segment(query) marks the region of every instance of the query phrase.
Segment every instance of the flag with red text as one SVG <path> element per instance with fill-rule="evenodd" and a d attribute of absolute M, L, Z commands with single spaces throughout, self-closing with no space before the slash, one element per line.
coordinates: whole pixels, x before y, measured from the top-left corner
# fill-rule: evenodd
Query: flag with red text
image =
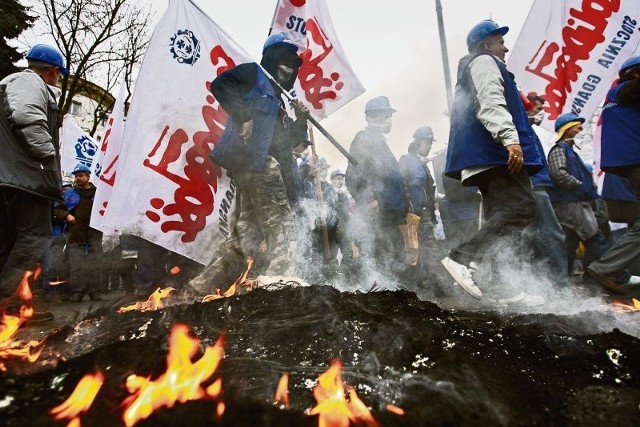
<path fill-rule="evenodd" d="M 61 151 L 60 155 L 61 165 L 61 171 L 71 173 L 77 165 L 81 164 L 91 168 L 98 148 L 98 143 L 86 132 L 78 125 L 70 115 L 66 115 L 63 120 L 61 138 Z"/>
<path fill-rule="evenodd" d="M 637 52 L 640 44 L 640 1 L 634 0 L 536 0 L 509 56 L 508 67 L 525 93 L 533 91 L 546 98 L 544 128 L 553 129 L 553 124 L 559 115 L 571 111 L 588 120 L 594 114 L 604 98 L 622 63 Z"/>
<path fill-rule="evenodd" d="M 100 148 L 96 155 L 96 158 L 91 168 L 92 174 L 92 181 L 96 187 L 96 191 L 90 221 L 90 226 L 107 234 L 111 231 L 104 227 L 103 220 L 105 212 L 115 184 L 118 162 L 123 139 L 125 114 L 126 85 L 123 77 L 121 84 L 113 109 L 107 121 L 107 125 L 104 131 L 100 144 Z"/>
<path fill-rule="evenodd" d="M 207 263 L 218 245 L 229 234 L 236 188 L 224 171 L 209 159 L 208 154 L 218 141 L 223 131 L 227 116 L 210 92 L 210 83 L 216 76 L 240 63 L 251 61 L 250 57 L 211 19 L 190 0 L 172 0 L 154 31 L 137 80 L 128 113 L 117 170 L 117 178 L 105 213 L 104 224 L 123 233 L 131 233 L 201 263 Z"/>
<path fill-rule="evenodd" d="M 328 9 L 324 0 L 278 0 L 270 33 L 286 32 L 290 39 L 301 45 L 299 54 L 303 62 L 298 74 L 295 90 L 299 97 L 304 100 L 311 112 L 320 119 L 324 118 L 364 92 L 364 88 L 353 71 L 340 44 L 332 23 Z"/>

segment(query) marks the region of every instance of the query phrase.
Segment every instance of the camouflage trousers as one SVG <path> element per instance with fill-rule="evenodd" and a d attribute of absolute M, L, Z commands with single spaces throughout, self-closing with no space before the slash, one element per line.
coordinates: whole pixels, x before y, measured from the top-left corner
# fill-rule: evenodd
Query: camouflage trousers
<path fill-rule="evenodd" d="M 293 242 L 291 229 L 293 225 L 293 215 L 281 174 L 279 163 L 273 157 L 267 156 L 265 171 L 234 171 L 234 179 L 237 189 L 238 206 L 240 213 L 234 229 L 225 241 L 217 250 L 212 261 L 203 272 L 188 284 L 199 293 L 209 292 L 214 288 L 226 288 L 239 276 L 245 260 L 250 256 L 255 259 L 254 274 L 281 275 L 294 275 L 294 265 L 290 252 Z"/>

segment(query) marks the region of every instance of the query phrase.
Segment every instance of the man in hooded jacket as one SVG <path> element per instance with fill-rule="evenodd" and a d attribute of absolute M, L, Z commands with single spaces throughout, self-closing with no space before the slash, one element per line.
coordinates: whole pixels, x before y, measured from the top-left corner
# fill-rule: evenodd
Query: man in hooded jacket
<path fill-rule="evenodd" d="M 190 282 L 190 286 L 198 292 L 208 292 L 212 286 L 227 285 L 238 274 L 248 256 L 252 256 L 256 261 L 256 269 L 264 268 L 267 274 L 290 274 L 293 264 L 289 252 L 292 236 L 291 229 L 293 222 L 292 204 L 298 199 L 296 182 L 297 166 L 293 154 L 293 148 L 306 143 L 308 109 L 295 100 L 291 103 L 296 115 L 296 121 L 288 117 L 281 90 L 291 90 L 302 62 L 297 53 L 298 48 L 283 32 L 269 36 L 265 42 L 261 62 L 240 64 L 216 77 L 211 85 L 211 91 L 222 107 L 229 115 L 225 130 L 218 143 L 210 154 L 212 160 L 227 171 L 236 183 L 238 202 L 236 226 L 229 237 L 218 249 L 211 263 L 206 270 Z"/>

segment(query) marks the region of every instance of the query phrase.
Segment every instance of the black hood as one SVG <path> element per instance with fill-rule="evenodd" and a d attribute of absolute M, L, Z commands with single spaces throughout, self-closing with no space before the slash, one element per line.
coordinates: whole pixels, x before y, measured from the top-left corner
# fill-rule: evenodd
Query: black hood
<path fill-rule="evenodd" d="M 260 64 L 274 79 L 277 78 L 277 71 L 278 65 L 284 64 L 294 69 L 293 73 L 288 81 L 281 85 L 284 89 L 288 90 L 292 89 L 294 83 L 297 77 L 298 71 L 302 61 L 297 55 L 294 49 L 290 46 L 279 44 L 273 46 L 266 49 L 263 54 Z"/>

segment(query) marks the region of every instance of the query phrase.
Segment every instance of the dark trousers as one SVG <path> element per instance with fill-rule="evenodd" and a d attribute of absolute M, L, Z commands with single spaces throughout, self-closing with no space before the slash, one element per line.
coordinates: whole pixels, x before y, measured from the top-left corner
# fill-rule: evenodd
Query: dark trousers
<path fill-rule="evenodd" d="M 375 219 L 375 223 L 373 231 L 374 235 L 374 254 L 375 258 L 387 271 L 396 273 L 402 270 L 405 264 L 405 255 L 404 240 L 400 228 L 401 225 L 406 224 L 406 213 L 399 211 L 379 211 Z"/>
<path fill-rule="evenodd" d="M 624 276 L 627 268 L 636 258 L 640 256 L 640 217 L 609 249 L 599 260 L 595 261 L 590 265 L 590 269 L 599 274 L 612 274 L 619 277 Z M 640 202 L 640 165 L 630 169 L 627 176 L 632 189 Z"/>
<path fill-rule="evenodd" d="M 103 255 L 101 242 L 94 242 L 94 244 L 68 244 L 70 278 L 71 292 L 76 293 L 94 295 L 102 291 L 102 261 Z"/>
<path fill-rule="evenodd" d="M 535 220 L 536 204 L 532 186 L 528 174 L 524 171 L 514 174 L 509 172 L 506 167 L 494 167 L 477 175 L 475 180 L 482 194 L 485 220 L 480 230 L 468 240 L 451 249 L 449 256 L 455 261 L 467 265 L 472 261 L 480 261 L 484 255 L 491 253 L 491 248 L 499 240 L 505 241 L 515 248 L 519 246 L 520 237 L 524 229 Z"/>
<path fill-rule="evenodd" d="M 51 201 L 47 198 L 36 196 L 26 192 L 14 189 L 0 187 L 0 297 L 7 297 L 15 292 L 23 274 L 27 270 L 34 270 L 37 264 L 42 262 L 49 240 L 52 235 L 52 214 Z"/>
<path fill-rule="evenodd" d="M 583 242 L 585 249 L 585 255 L 582 264 L 585 269 L 594 261 L 598 259 L 606 252 L 609 247 L 609 244 L 602 232 L 598 231 L 596 235 L 589 239 Z M 582 238 L 573 230 L 567 227 L 563 227 L 565 234 L 565 244 L 567 255 L 567 272 L 570 273 L 576 258 L 576 251 L 578 248 Z"/>

